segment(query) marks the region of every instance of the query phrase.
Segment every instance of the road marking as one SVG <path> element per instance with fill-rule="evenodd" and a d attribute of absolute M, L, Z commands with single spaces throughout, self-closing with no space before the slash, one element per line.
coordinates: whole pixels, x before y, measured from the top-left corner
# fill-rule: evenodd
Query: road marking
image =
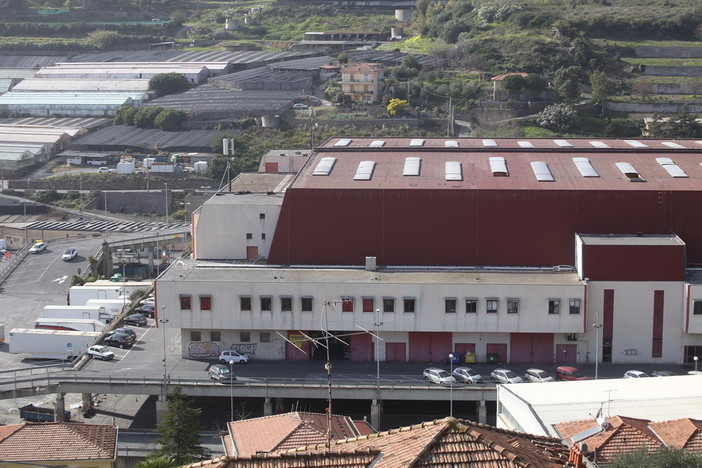
<path fill-rule="evenodd" d="M 58 282 L 58 284 L 61 284 L 69 277 L 66 275 L 63 276 L 59 278 L 55 278 L 57 279 L 52 280 L 52 282 Z"/>
<path fill-rule="evenodd" d="M 37 282 L 42 279 L 49 269 L 61 256 L 57 256 L 44 270 L 37 280 L 36 282 Z"/>

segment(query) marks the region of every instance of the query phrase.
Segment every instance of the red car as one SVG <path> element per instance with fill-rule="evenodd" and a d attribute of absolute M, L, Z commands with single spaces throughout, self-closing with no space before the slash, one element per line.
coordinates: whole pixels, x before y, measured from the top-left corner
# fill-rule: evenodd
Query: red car
<path fill-rule="evenodd" d="M 587 380 L 588 377 L 580 375 L 579 371 L 577 368 L 569 366 L 559 366 L 556 371 L 556 376 L 557 380 L 567 381 L 582 380 Z"/>

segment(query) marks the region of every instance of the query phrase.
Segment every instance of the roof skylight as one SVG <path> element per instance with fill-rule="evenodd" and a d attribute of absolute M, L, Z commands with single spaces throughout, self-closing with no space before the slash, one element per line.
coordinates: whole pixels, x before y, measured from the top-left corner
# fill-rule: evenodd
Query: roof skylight
<path fill-rule="evenodd" d="M 403 176 L 419 176 L 421 167 L 421 158 L 417 157 L 405 157 L 405 162 L 403 170 Z"/>
<path fill-rule="evenodd" d="M 448 181 L 459 181 L 463 180 L 461 163 L 456 161 L 445 161 L 445 179 Z"/>
<path fill-rule="evenodd" d="M 490 165 L 493 176 L 507 176 L 509 175 L 504 157 L 490 157 L 489 160 Z"/>
<path fill-rule="evenodd" d="M 325 176 L 329 175 L 335 163 L 336 158 L 332 157 L 323 157 L 319 162 L 315 168 L 313 172 L 313 176 Z"/>
<path fill-rule="evenodd" d="M 371 180 L 373 172 L 376 162 L 374 161 L 361 161 L 358 166 L 356 173 L 353 180 Z"/>
<path fill-rule="evenodd" d="M 543 182 L 548 181 L 555 181 L 555 180 L 549 168 L 547 163 L 542 161 L 531 161 L 531 166 L 537 181 Z"/>
<path fill-rule="evenodd" d="M 588 158 L 580 157 L 576 157 L 572 159 L 577 168 L 583 177 L 599 177 L 598 172 L 594 168 Z"/>

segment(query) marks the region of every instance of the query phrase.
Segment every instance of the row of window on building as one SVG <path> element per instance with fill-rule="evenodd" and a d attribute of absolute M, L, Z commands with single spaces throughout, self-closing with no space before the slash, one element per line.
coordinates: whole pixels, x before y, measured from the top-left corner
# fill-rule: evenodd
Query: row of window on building
<path fill-rule="evenodd" d="M 417 309 L 417 299 L 412 297 L 406 297 L 399 300 L 393 297 L 384 297 L 379 300 L 373 297 L 361 297 L 360 302 L 362 312 L 374 312 L 393 313 L 400 310 L 405 313 L 415 313 Z M 485 298 L 482 307 L 478 298 L 465 298 L 462 302 L 457 298 L 444 298 L 444 313 L 453 314 L 461 312 L 469 313 L 478 313 L 480 309 L 489 314 L 500 312 L 500 298 Z M 505 298 L 505 310 L 507 314 L 518 314 L 520 310 L 520 298 Z M 340 303 L 341 311 L 351 313 L 356 311 L 356 298 L 346 296 L 341 298 Z M 274 303 L 274 296 L 259 296 L 258 301 L 259 311 L 273 311 Z M 280 296 L 279 300 L 280 312 L 293 312 L 294 300 L 293 296 Z M 548 314 L 561 314 L 561 298 L 548 298 L 546 308 Z M 254 300 L 252 296 L 239 296 L 239 304 L 241 312 L 248 312 L 253 311 Z M 313 312 L 313 297 L 304 296 L 299 298 L 299 311 L 304 312 Z M 581 308 L 581 298 L 570 298 L 568 302 L 568 314 L 580 314 Z M 212 311 L 212 297 L 208 295 L 200 295 L 199 299 L 200 311 Z M 192 295 L 180 295 L 180 310 L 192 310 Z M 332 303 L 328 305 L 336 307 L 336 304 Z"/>
<path fill-rule="evenodd" d="M 252 331 L 239 331 L 238 335 L 240 343 L 249 343 L 253 341 Z M 203 341 L 203 332 L 198 330 L 190 330 L 190 340 L 193 342 L 199 342 Z M 221 331 L 210 330 L 209 333 L 209 341 L 214 342 L 222 342 Z M 271 342 L 271 332 L 258 332 L 258 342 L 263 343 Z"/>

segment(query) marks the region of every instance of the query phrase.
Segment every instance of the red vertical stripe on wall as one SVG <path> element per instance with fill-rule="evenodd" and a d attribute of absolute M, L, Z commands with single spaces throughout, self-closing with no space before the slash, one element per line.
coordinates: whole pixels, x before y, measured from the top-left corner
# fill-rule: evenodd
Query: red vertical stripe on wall
<path fill-rule="evenodd" d="M 654 290 L 653 313 L 653 322 L 652 345 L 652 357 L 662 357 L 663 322 L 664 306 L 664 290 Z"/>
<path fill-rule="evenodd" d="M 601 344 L 602 348 L 601 350 L 602 362 L 612 362 L 613 332 L 614 295 L 614 289 L 604 289 L 603 312 L 603 340 Z"/>

